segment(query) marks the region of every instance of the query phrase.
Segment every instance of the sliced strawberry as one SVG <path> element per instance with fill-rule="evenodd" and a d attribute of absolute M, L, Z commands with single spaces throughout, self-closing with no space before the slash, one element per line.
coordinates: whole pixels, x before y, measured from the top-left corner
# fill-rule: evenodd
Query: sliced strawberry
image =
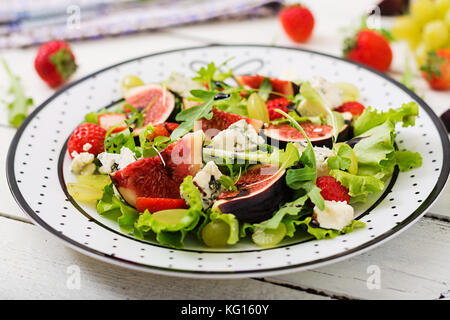
<path fill-rule="evenodd" d="M 124 121 L 126 119 L 126 115 L 122 113 L 105 113 L 103 114 L 99 114 L 98 117 L 98 122 L 100 126 L 106 130 L 109 130 L 111 127 L 116 125 L 122 122 L 124 124 L 122 124 L 117 127 L 113 129 L 112 133 L 114 133 L 122 131 L 126 129 L 127 127 Z"/>
<path fill-rule="evenodd" d="M 317 178 L 316 183 L 317 187 L 321 189 L 321 193 L 322 197 L 326 200 L 333 201 L 344 201 L 349 203 L 350 198 L 349 194 L 349 190 L 334 178 L 330 176 L 324 176 Z"/>
<path fill-rule="evenodd" d="M 283 94 L 288 96 L 290 95 L 294 95 L 294 85 L 292 82 L 275 78 L 269 78 L 272 86 L 272 91 Z M 235 76 L 236 81 L 241 85 L 244 85 L 254 89 L 258 89 L 261 85 L 265 77 L 261 75 L 254 75 L 250 76 L 246 75 L 242 75 L 240 76 Z"/>
<path fill-rule="evenodd" d="M 275 109 L 279 109 L 287 113 L 288 113 L 288 106 L 293 103 L 291 103 L 288 99 L 284 98 L 280 98 L 272 100 L 271 100 L 266 103 L 269 114 L 269 117 L 271 121 L 275 119 L 282 118 L 283 116 L 279 113 L 275 111 Z"/>
<path fill-rule="evenodd" d="M 157 198 L 138 197 L 136 201 L 136 209 L 141 213 L 147 210 L 151 213 L 163 210 L 174 209 L 181 209 L 188 208 L 184 199 Z"/>
<path fill-rule="evenodd" d="M 153 141 L 155 137 L 160 136 L 162 136 L 169 137 L 173 131 L 174 130 L 180 125 L 176 123 L 172 123 L 166 122 L 164 123 L 155 125 L 153 133 L 148 135 L 147 138 L 148 141 Z"/>
<path fill-rule="evenodd" d="M 365 109 L 364 105 L 356 101 L 348 101 L 350 102 L 346 102 L 337 108 L 337 111 L 342 113 L 347 112 L 353 113 L 351 114 L 354 116 L 358 116 L 362 114 Z"/>

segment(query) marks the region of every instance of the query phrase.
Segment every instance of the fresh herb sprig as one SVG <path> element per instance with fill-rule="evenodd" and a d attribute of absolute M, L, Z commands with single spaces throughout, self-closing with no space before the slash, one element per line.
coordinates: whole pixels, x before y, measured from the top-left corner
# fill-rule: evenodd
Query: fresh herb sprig
<path fill-rule="evenodd" d="M 8 120 L 10 124 L 17 128 L 18 128 L 25 119 L 28 113 L 28 109 L 33 103 L 33 99 L 26 96 L 20 81 L 19 77 L 13 74 L 6 62 L 3 58 L 0 58 L 5 69 L 9 77 L 10 81 L 10 87 L 9 91 L 14 97 L 12 102 L 8 104 Z"/>
<path fill-rule="evenodd" d="M 311 142 L 303 129 L 294 118 L 279 109 L 275 109 L 275 111 L 283 115 L 290 121 L 290 125 L 300 131 L 307 141 L 307 146 L 302 153 L 300 157 L 300 161 L 305 167 L 297 169 L 290 168 L 286 174 L 286 184 L 292 189 L 302 191 L 307 194 L 310 199 L 320 210 L 324 210 L 325 205 L 324 200 L 320 193 L 321 189 L 316 186 L 317 172 L 315 154 Z"/>

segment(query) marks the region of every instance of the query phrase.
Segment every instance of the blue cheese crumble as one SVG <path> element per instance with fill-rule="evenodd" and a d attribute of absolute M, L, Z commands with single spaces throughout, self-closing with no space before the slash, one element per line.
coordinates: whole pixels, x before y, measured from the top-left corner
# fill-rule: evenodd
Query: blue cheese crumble
<path fill-rule="evenodd" d="M 313 212 L 313 219 L 318 223 L 320 227 L 328 229 L 333 229 L 341 231 L 342 229 L 350 224 L 354 218 L 354 210 L 352 206 L 348 204 L 344 201 L 333 201 L 325 200 L 325 207 L 323 211 L 318 209 L 317 206 L 314 207 Z"/>
<path fill-rule="evenodd" d="M 130 149 L 126 147 L 122 147 L 119 154 L 110 153 L 104 152 L 100 153 L 97 157 L 100 162 L 103 165 L 99 168 L 99 172 L 103 174 L 109 174 L 116 171 L 124 168 L 131 163 L 136 161 L 135 154 Z"/>
<path fill-rule="evenodd" d="M 244 120 L 246 119 L 242 119 L 230 125 L 227 129 L 220 132 L 212 139 L 211 144 L 211 148 L 225 150 L 232 152 L 240 152 L 248 150 L 256 150 L 258 146 L 265 142 L 263 138 L 259 136 L 255 129 Z"/>
<path fill-rule="evenodd" d="M 217 166 L 213 161 L 209 161 L 195 176 L 193 180 L 194 185 L 198 188 L 202 196 L 202 200 L 204 209 L 209 208 L 213 202 L 217 199 L 219 195 L 222 190 L 222 186 L 219 180 L 222 175 Z"/>
<path fill-rule="evenodd" d="M 77 175 L 90 175 L 94 173 L 96 169 L 96 167 L 94 163 L 93 162 L 95 158 L 93 154 L 87 152 L 83 152 L 79 154 L 75 151 L 74 150 L 72 154 L 73 160 L 71 164 L 71 172 Z"/>

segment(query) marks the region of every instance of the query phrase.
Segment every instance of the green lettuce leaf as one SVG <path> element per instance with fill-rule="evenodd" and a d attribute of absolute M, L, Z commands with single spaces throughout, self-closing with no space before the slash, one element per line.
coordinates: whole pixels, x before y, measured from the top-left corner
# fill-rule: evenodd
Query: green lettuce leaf
<path fill-rule="evenodd" d="M 414 126 L 415 122 L 415 119 L 418 114 L 418 105 L 414 102 L 409 102 L 396 109 L 390 109 L 386 112 L 379 112 L 376 110 L 374 110 L 370 107 L 366 108 L 362 114 L 355 120 L 353 125 L 354 131 L 354 135 L 357 136 L 361 135 L 372 128 L 377 126 L 387 121 L 389 121 L 394 124 L 398 122 L 402 122 L 404 127 L 410 126 Z"/>
<path fill-rule="evenodd" d="M 420 154 L 416 152 L 408 151 L 396 151 L 395 154 L 395 161 L 398 166 L 400 171 L 405 171 L 409 170 L 413 168 L 420 167 L 422 164 L 422 158 Z"/>
<path fill-rule="evenodd" d="M 330 175 L 333 177 L 349 190 L 349 194 L 351 197 L 351 202 L 365 201 L 367 197 L 370 193 L 376 193 L 381 192 L 384 188 L 384 183 L 383 181 L 372 176 L 366 176 L 354 175 L 344 171 L 338 170 L 330 170 Z"/>
<path fill-rule="evenodd" d="M 183 241 L 187 232 L 192 230 L 198 225 L 200 220 L 204 215 L 202 211 L 203 206 L 200 192 L 193 183 L 192 176 L 187 176 L 180 186 L 180 193 L 185 200 L 189 207 L 187 210 L 180 210 L 181 214 L 179 219 L 175 222 L 171 224 L 168 224 L 164 221 L 159 220 L 147 210 L 142 214 L 138 218 L 135 222 L 134 226 L 137 231 L 136 234 L 140 234 L 144 235 L 152 230 L 156 235 L 157 241 L 164 245 L 166 245 L 177 248 L 183 247 Z"/>
<path fill-rule="evenodd" d="M 135 229 L 134 226 L 139 217 L 137 210 L 125 203 L 114 194 L 113 188 L 112 184 L 105 186 L 102 198 L 97 202 L 97 212 L 101 215 L 109 218 L 114 219 L 118 222 L 120 229 L 125 233 L 130 234 L 134 234 Z"/>

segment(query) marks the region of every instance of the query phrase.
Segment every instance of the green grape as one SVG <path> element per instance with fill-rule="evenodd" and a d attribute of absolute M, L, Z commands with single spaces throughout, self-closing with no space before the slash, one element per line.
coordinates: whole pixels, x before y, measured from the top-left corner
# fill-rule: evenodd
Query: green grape
<path fill-rule="evenodd" d="M 424 43 L 422 42 L 417 48 L 414 53 L 415 55 L 417 65 L 420 66 L 424 65 L 427 57 L 427 49 Z"/>
<path fill-rule="evenodd" d="M 204 242 L 208 247 L 217 248 L 225 247 L 227 245 L 227 241 L 230 233 L 230 229 L 228 225 L 223 221 L 218 219 L 210 222 L 202 229 L 201 235 Z"/>
<path fill-rule="evenodd" d="M 138 76 L 134 75 L 128 75 L 124 77 L 122 81 L 122 90 L 124 94 L 131 88 L 139 86 L 144 85 L 144 83 Z"/>
<path fill-rule="evenodd" d="M 417 21 L 413 17 L 409 16 L 403 16 L 396 19 L 392 27 L 391 32 L 395 39 L 400 39 L 412 41 L 410 40 L 419 40 L 420 32 L 420 27 Z"/>
<path fill-rule="evenodd" d="M 412 14 L 417 20 L 419 23 L 424 24 L 429 21 L 435 18 L 436 14 L 436 7 L 434 3 L 430 0 L 415 0 L 410 6 L 410 10 Z"/>
<path fill-rule="evenodd" d="M 250 118 L 260 120 L 264 122 L 264 123 L 268 123 L 270 121 L 267 107 L 265 101 L 255 92 L 256 93 L 252 93 L 248 99 L 247 110 L 248 108 L 248 114 Z"/>
<path fill-rule="evenodd" d="M 444 21 L 448 28 L 450 28 L 450 9 L 445 16 Z"/>
<path fill-rule="evenodd" d="M 450 0 L 436 0 L 435 4 L 437 13 L 437 17 L 441 19 L 445 19 L 444 18 L 450 9 Z"/>
<path fill-rule="evenodd" d="M 423 35 L 423 39 L 428 50 L 432 50 L 442 48 L 447 42 L 449 36 L 449 32 L 447 26 L 443 21 L 439 20 L 435 20 L 426 24 L 424 28 Z"/>
<path fill-rule="evenodd" d="M 286 228 L 284 223 L 280 223 L 276 229 L 267 229 L 257 228 L 253 234 L 252 233 L 252 238 L 253 242 L 259 246 L 264 247 L 272 247 L 276 245 L 283 240 L 286 234 Z"/>
<path fill-rule="evenodd" d="M 357 87 L 350 83 L 344 82 L 337 82 L 333 84 L 337 87 L 337 88 L 341 90 L 343 95 L 343 101 L 341 102 L 355 101 L 358 99 L 359 95 L 359 91 Z"/>

